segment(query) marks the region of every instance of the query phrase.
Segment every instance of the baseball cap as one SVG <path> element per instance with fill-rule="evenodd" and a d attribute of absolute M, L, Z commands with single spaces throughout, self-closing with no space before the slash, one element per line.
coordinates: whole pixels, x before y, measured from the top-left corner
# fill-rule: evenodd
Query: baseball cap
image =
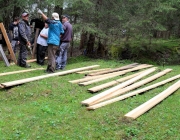
<path fill-rule="evenodd" d="M 59 14 L 57 13 L 52 13 L 52 16 L 55 20 L 59 20 Z"/>
<path fill-rule="evenodd" d="M 22 14 L 22 18 L 23 17 L 29 16 L 29 14 L 25 12 Z"/>
<path fill-rule="evenodd" d="M 61 16 L 62 18 L 65 17 L 69 19 L 69 15 L 65 14 Z"/>

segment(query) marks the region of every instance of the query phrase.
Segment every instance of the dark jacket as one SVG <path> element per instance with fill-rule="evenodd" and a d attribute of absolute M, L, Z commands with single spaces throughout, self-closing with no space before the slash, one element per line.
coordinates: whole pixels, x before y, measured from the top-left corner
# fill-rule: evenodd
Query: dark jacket
<path fill-rule="evenodd" d="M 21 21 L 20 21 L 18 25 L 19 31 L 19 40 L 21 44 L 27 44 L 27 42 L 30 42 L 31 38 L 31 29 L 27 21 L 23 20 Z"/>
<path fill-rule="evenodd" d="M 36 28 L 39 28 L 41 31 L 44 27 L 44 22 L 41 20 L 37 18 L 34 19 L 33 18 L 30 22 L 30 25 L 32 25 L 34 21 L 35 24 L 34 27 L 34 33 L 36 30 Z"/>
<path fill-rule="evenodd" d="M 72 29 L 73 31 L 72 26 L 69 22 L 68 20 L 67 22 L 63 23 L 64 34 L 62 34 L 61 39 L 62 42 L 70 42 L 72 40 L 72 36 L 73 32 Z"/>
<path fill-rule="evenodd" d="M 14 40 L 18 41 L 19 37 L 18 24 L 11 23 L 9 27 L 9 30 L 12 31 L 12 40 Z"/>

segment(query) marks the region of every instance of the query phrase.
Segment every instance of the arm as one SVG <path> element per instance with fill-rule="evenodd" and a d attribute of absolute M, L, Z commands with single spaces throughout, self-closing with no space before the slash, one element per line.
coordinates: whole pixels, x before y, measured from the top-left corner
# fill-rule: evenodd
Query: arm
<path fill-rule="evenodd" d="M 40 34 L 40 36 L 46 39 L 49 37 L 43 34 Z"/>

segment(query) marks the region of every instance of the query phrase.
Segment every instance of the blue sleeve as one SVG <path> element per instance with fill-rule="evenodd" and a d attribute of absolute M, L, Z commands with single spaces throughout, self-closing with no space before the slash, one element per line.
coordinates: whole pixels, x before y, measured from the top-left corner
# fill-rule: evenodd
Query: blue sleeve
<path fill-rule="evenodd" d="M 48 19 L 44 21 L 48 24 L 52 24 L 57 23 L 55 21 L 48 18 Z"/>

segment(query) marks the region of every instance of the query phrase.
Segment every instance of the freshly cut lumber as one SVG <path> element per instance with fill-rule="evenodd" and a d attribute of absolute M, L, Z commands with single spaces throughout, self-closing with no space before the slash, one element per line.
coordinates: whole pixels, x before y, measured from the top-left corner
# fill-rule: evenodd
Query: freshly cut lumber
<path fill-rule="evenodd" d="M 0 76 L 2 76 L 14 74 L 27 72 L 32 71 L 39 70 L 43 70 L 45 68 L 35 68 L 37 69 L 33 69 L 23 70 L 15 71 L 3 73 L 0 73 Z"/>
<path fill-rule="evenodd" d="M 4 86 L 0 84 L 0 88 L 4 88 Z"/>
<path fill-rule="evenodd" d="M 6 30 L 3 23 L 0 23 L 0 29 L 6 42 L 8 49 L 10 53 L 11 57 L 15 64 L 17 64 L 17 60 L 13 50 L 11 44 L 7 35 Z"/>
<path fill-rule="evenodd" d="M 89 106 L 90 105 L 94 103 L 95 102 L 99 101 L 100 99 L 105 97 L 114 92 L 127 86 L 133 83 L 147 75 L 155 71 L 156 69 L 157 68 L 152 68 L 145 71 L 145 72 L 129 80 L 118 85 L 103 92 L 92 97 L 81 102 L 81 104 Z"/>
<path fill-rule="evenodd" d="M 28 62 L 26 63 L 36 62 L 38 60 L 36 59 L 31 59 L 26 61 Z M 45 59 L 48 59 L 48 57 L 45 57 Z"/>
<path fill-rule="evenodd" d="M 180 78 L 180 75 L 177 75 L 173 77 L 162 81 L 149 86 L 135 91 L 129 93 L 115 98 L 99 103 L 91 106 L 87 107 L 88 110 L 94 110 L 101 107 L 105 106 L 109 104 L 111 104 L 118 101 L 123 100 L 130 97 L 144 92 L 155 88 L 163 85 L 167 83 L 175 80 Z"/>
<path fill-rule="evenodd" d="M 115 75 L 117 74 L 113 75 L 112 75 L 100 78 L 89 81 L 81 83 L 79 83 L 79 85 L 84 86 L 90 85 L 91 84 L 96 83 L 100 81 L 101 81 L 112 78 L 119 76 L 119 74 Z M 134 75 L 134 77 L 135 77 L 135 76 Z M 130 78 L 129 77 L 129 79 L 130 79 Z"/>
<path fill-rule="evenodd" d="M 154 75 L 138 82 L 124 88 L 116 91 L 96 101 L 88 105 L 93 105 L 108 99 L 111 99 L 112 98 L 120 95 L 130 91 L 141 86 L 146 84 L 162 76 L 171 71 L 173 70 L 171 69 L 167 69 Z"/>
<path fill-rule="evenodd" d="M 85 74 L 93 72 L 96 72 L 109 70 L 112 68 L 104 68 L 106 69 L 102 69 L 92 70 L 87 71 L 75 72 L 78 74 Z"/>
<path fill-rule="evenodd" d="M 93 68 L 99 67 L 99 65 L 95 65 L 91 66 L 85 67 L 69 70 L 61 72 L 58 72 L 50 74 L 39 76 L 29 78 L 18 80 L 13 81 L 4 83 L 2 83 L 0 84 L 4 86 L 4 88 L 13 86 L 26 83 L 29 82 L 38 80 L 43 79 L 50 77 L 64 75 L 72 73 L 79 71 L 85 70 Z"/>
<path fill-rule="evenodd" d="M 143 72 L 145 71 L 143 71 L 136 73 L 122 78 L 109 82 L 104 84 L 93 87 L 87 90 L 94 93 L 95 92 L 97 92 L 103 89 L 110 87 L 114 85 L 116 85 L 120 83 L 135 77 L 136 76 Z"/>
<path fill-rule="evenodd" d="M 170 95 L 180 88 L 180 80 L 174 84 L 159 94 L 152 98 L 148 101 L 136 108 L 125 115 L 125 117 L 126 117 L 134 119 L 138 118 L 139 116 L 145 113 L 145 112 L 149 110 L 156 105 L 162 101 Z"/>
<path fill-rule="evenodd" d="M 112 75 L 122 75 L 128 72 L 130 72 L 142 69 L 152 67 L 152 65 L 142 64 L 136 67 L 131 69 L 125 70 L 118 72 L 111 73 L 102 75 L 94 76 L 90 76 L 85 78 L 74 80 L 68 82 L 72 83 L 77 83 L 84 82 L 92 80 L 99 78 L 100 78 Z"/>
<path fill-rule="evenodd" d="M 123 70 L 132 68 L 138 66 L 138 63 L 134 63 L 132 64 L 128 64 L 130 65 L 123 66 L 119 68 L 117 68 L 110 70 L 101 72 L 91 73 L 87 75 L 91 76 L 100 75 L 108 73 L 110 73 Z"/>

